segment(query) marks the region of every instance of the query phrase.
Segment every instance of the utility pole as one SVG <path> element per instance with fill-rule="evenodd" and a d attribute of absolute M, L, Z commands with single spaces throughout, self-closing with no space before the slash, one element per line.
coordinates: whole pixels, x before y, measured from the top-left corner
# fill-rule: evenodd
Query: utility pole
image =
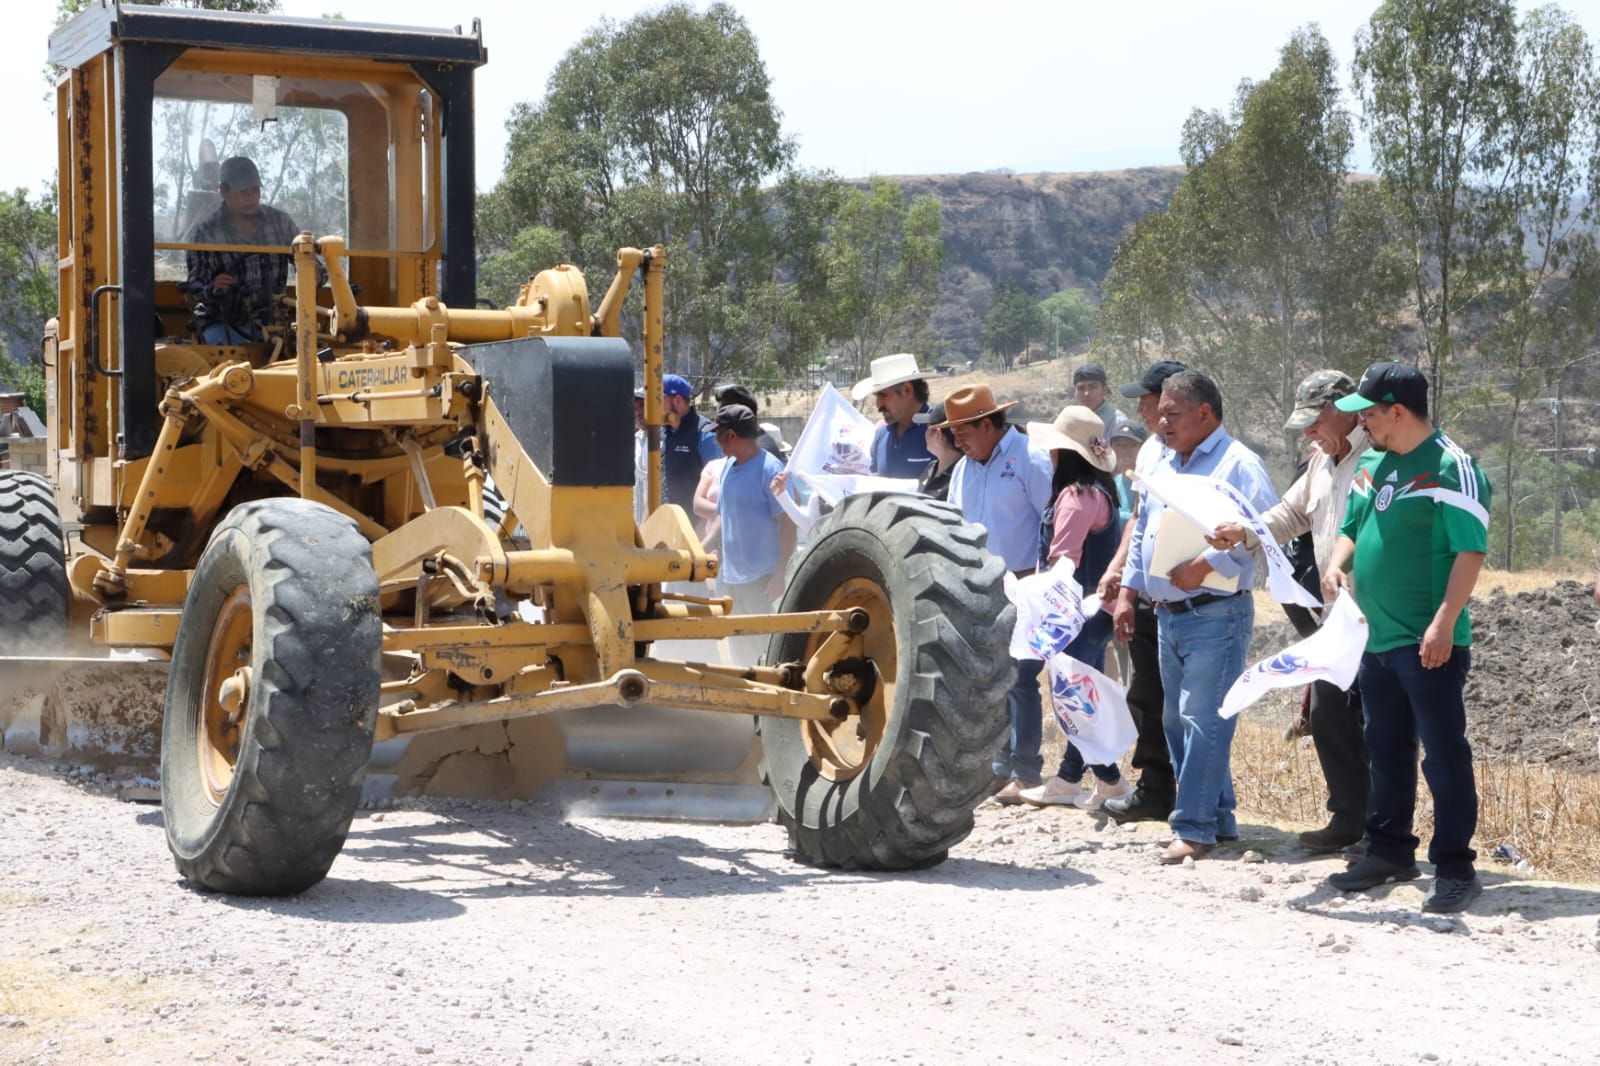
<path fill-rule="evenodd" d="M 1562 468 L 1564 443 L 1563 439 L 1564 413 L 1563 393 L 1564 389 L 1564 374 L 1557 374 L 1554 418 L 1555 426 L 1555 437 L 1554 441 L 1557 482 L 1554 497 L 1554 510 L 1552 518 L 1552 546 L 1554 558 L 1559 559 L 1563 558 L 1562 530 L 1563 498 L 1565 494 L 1564 479 Z"/>

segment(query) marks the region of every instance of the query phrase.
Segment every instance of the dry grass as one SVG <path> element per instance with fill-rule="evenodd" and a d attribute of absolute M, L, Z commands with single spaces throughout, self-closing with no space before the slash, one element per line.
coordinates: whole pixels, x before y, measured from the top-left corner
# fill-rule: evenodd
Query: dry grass
<path fill-rule="evenodd" d="M 1475 588 L 1475 595 L 1481 596 L 1494 589 L 1501 589 L 1510 594 L 1528 591 L 1548 589 L 1563 580 L 1575 580 L 1588 584 L 1594 580 L 1594 573 L 1575 567 L 1571 569 L 1509 571 L 1494 569 L 1486 569 L 1482 572 Z"/>
<path fill-rule="evenodd" d="M 1516 761 L 1478 759 L 1474 769 L 1480 798 L 1478 829 L 1474 844 L 1480 855 L 1480 865 L 1489 865 L 1496 845 L 1509 844 L 1535 867 L 1539 877 L 1595 883 L 1600 881 L 1600 852 L 1593 848 L 1595 827 L 1600 825 L 1600 775 L 1574 773 Z M 1292 712 L 1292 694 L 1272 693 L 1242 715 L 1232 751 L 1233 775 L 1241 813 L 1289 829 L 1315 828 L 1326 823 L 1325 783 L 1309 737 L 1285 742 L 1282 731 Z M 1548 588 L 1571 573 L 1485 571 L 1477 592 L 1501 587 L 1508 592 Z M 1044 726 L 1044 770 L 1047 777 L 1055 770 L 1065 743 L 1047 705 Z M 1415 831 L 1425 846 L 1432 829 L 1432 800 L 1420 777 Z M 1257 624 L 1277 622 L 1282 612 L 1264 593 L 1257 591 Z"/>
<path fill-rule="evenodd" d="M 1600 824 L 1600 777 L 1554 770 L 1521 762 L 1479 759 L 1474 767 L 1480 796 L 1478 829 L 1475 841 L 1482 865 L 1488 865 L 1495 846 L 1510 843 L 1543 877 L 1589 882 L 1600 882 L 1600 854 L 1593 849 L 1594 827 Z M 1311 829 L 1326 823 L 1324 782 L 1309 739 L 1283 740 L 1281 727 L 1250 720 L 1248 711 L 1235 737 L 1233 752 L 1234 779 L 1240 808 L 1267 821 Z M 1425 846 L 1432 829 L 1432 805 L 1425 785 L 1420 779 L 1415 831 Z"/>
<path fill-rule="evenodd" d="M 101 976 L 75 972 L 34 960 L 13 959 L 0 965 L 0 1015 L 24 1018 L 36 1031 L 59 1026 L 91 1021 L 110 1008 L 125 1011 L 144 1009 L 159 1001 L 167 989 L 159 983 L 142 984 L 135 978 Z"/>
<path fill-rule="evenodd" d="M 1490 866 L 1495 846 L 1506 842 L 1531 863 L 1540 878 L 1600 884 L 1600 853 L 1593 848 L 1595 826 L 1600 825 L 1600 777 L 1554 770 L 1522 763 L 1479 759 L 1474 767 L 1480 796 L 1478 829 L 1475 840 L 1480 866 Z M 1324 779 L 1308 737 L 1284 741 L 1282 725 L 1251 720 L 1248 711 L 1237 730 L 1232 753 L 1233 774 L 1241 816 L 1291 830 L 1315 828 L 1326 823 Z M 1420 779 L 1415 831 L 1425 847 L 1432 830 L 1432 804 L 1425 785 Z M 1053 773 L 1065 742 L 1051 719 L 1046 719 L 1045 774 Z"/>

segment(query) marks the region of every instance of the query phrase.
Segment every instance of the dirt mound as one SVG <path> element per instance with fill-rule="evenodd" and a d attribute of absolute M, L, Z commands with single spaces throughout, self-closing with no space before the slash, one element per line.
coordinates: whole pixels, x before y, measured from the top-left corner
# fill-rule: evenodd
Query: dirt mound
<path fill-rule="evenodd" d="M 1473 663 L 1466 690 L 1470 736 L 1476 753 L 1512 757 L 1567 770 L 1600 772 L 1597 738 L 1600 734 L 1600 676 L 1594 667 L 1597 639 L 1592 587 L 1566 579 L 1551 587 L 1513 593 L 1498 589 L 1474 597 L 1470 605 L 1474 626 Z"/>
<path fill-rule="evenodd" d="M 1594 625 L 1598 612 L 1589 585 L 1565 579 L 1549 587 L 1509 593 L 1502 589 L 1481 590 L 1469 601 L 1474 630 L 1471 670 L 1465 692 L 1470 738 L 1476 756 L 1520 760 L 1564 770 L 1588 773 L 1600 772 L 1600 675 L 1594 665 L 1600 642 Z M 1253 663 L 1295 642 L 1296 634 L 1276 607 L 1258 605 L 1258 622 L 1248 661 Z M 1286 722 L 1299 703 L 1298 694 L 1270 693 L 1251 714 L 1255 719 Z"/>

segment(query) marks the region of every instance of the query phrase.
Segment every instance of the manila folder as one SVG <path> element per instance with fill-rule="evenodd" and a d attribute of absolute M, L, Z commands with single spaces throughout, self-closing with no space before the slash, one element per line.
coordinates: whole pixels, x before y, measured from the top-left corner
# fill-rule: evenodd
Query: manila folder
<path fill-rule="evenodd" d="M 1209 549 L 1202 528 L 1172 509 L 1165 509 L 1161 515 L 1149 567 L 1150 574 L 1165 577 L 1176 567 L 1193 559 Z M 1212 570 L 1202 583 L 1202 588 L 1222 593 L 1232 593 L 1238 591 L 1238 577 L 1225 577 Z"/>

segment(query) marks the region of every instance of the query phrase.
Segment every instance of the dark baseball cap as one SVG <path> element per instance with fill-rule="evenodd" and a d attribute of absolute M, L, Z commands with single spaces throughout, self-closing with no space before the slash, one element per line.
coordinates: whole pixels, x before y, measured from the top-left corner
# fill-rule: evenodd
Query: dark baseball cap
<path fill-rule="evenodd" d="M 1113 425 L 1109 434 L 1109 440 L 1127 439 L 1142 443 L 1148 437 L 1145 429 L 1124 416 L 1118 419 Z"/>
<path fill-rule="evenodd" d="M 677 374 L 668 374 L 663 377 L 663 396 L 680 396 L 686 398 L 692 397 L 693 392 L 692 387 L 687 379 Z"/>
<path fill-rule="evenodd" d="M 1150 394 L 1159 394 L 1166 380 L 1170 377 L 1188 369 L 1183 363 L 1169 360 L 1157 362 L 1145 370 L 1138 381 L 1121 385 L 1119 391 L 1124 397 L 1135 398 Z"/>
<path fill-rule="evenodd" d="M 258 169 L 251 159 L 243 156 L 233 156 L 221 163 L 219 174 L 219 184 L 227 187 L 233 191 L 252 187 L 259 187 L 261 183 Z"/>
<path fill-rule="evenodd" d="M 734 383 L 722 383 L 713 388 L 713 397 L 719 405 L 728 405 L 735 404 L 745 406 L 755 413 L 759 409 L 752 390 L 742 384 Z"/>
<path fill-rule="evenodd" d="M 1106 372 L 1101 365 L 1094 363 L 1087 363 L 1075 369 L 1072 375 L 1072 381 L 1074 385 L 1084 381 L 1098 382 L 1104 385 L 1108 383 Z"/>
<path fill-rule="evenodd" d="M 733 430 L 737 436 L 753 438 L 759 435 L 760 427 L 754 412 L 740 404 L 730 404 L 718 408 L 713 420 L 714 424 L 717 428 L 728 428 Z"/>
<path fill-rule="evenodd" d="M 1384 361 L 1369 366 L 1363 374 L 1353 393 L 1335 401 L 1336 409 L 1348 412 L 1359 412 L 1381 403 L 1400 404 L 1425 417 L 1427 413 L 1428 387 L 1427 379 L 1415 365 L 1397 361 Z"/>

